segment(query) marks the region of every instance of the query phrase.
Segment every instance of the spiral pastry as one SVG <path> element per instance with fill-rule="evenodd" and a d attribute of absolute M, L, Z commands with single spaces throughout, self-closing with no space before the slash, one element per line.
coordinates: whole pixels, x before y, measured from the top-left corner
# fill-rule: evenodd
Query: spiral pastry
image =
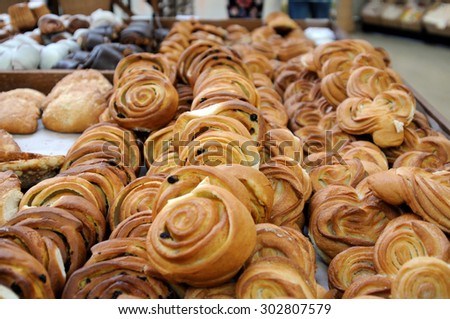
<path fill-rule="evenodd" d="M 221 166 L 212 167 L 206 166 L 186 166 L 173 171 L 171 175 L 167 176 L 161 185 L 154 202 L 153 209 L 153 215 L 155 216 L 172 200 L 183 196 L 194 190 L 202 181 L 207 180 L 211 184 L 225 189 L 231 192 L 239 194 L 239 199 L 250 212 L 252 205 L 249 192 L 246 186 L 236 177 L 223 169 L 217 169 Z M 264 183 L 258 186 L 264 189 Z M 253 216 L 258 212 L 252 212 Z M 258 179 L 259 183 L 262 179 Z M 257 185 L 254 189 L 258 189 Z"/>
<path fill-rule="evenodd" d="M 190 110 L 193 100 L 193 91 L 190 85 L 179 83 L 176 86 L 179 97 L 179 102 L 177 114 L 175 118 L 176 119 L 183 113 Z"/>
<path fill-rule="evenodd" d="M 260 159 L 258 143 L 252 140 L 232 132 L 210 131 L 201 135 L 189 143 L 185 147 L 181 148 L 179 153 L 180 159 L 186 165 L 202 165 L 215 166 L 225 164 L 238 164 L 253 167 L 259 167 Z"/>
<path fill-rule="evenodd" d="M 64 265 L 62 263 L 61 253 L 59 249 L 52 240 L 46 237 L 42 237 L 39 232 L 30 227 L 15 225 L 13 226 L 7 226 L 0 228 L 0 241 L 9 241 L 16 244 L 24 251 L 28 253 L 36 259 L 47 270 L 53 291 L 57 297 L 62 290 L 66 280 L 66 273 Z"/>
<path fill-rule="evenodd" d="M 342 297 L 343 299 L 366 298 L 371 297 L 386 298 L 390 298 L 391 294 L 391 290 L 393 279 L 389 276 L 381 275 L 375 274 L 377 275 L 365 276 L 361 276 L 349 286 L 345 292 Z"/>
<path fill-rule="evenodd" d="M 215 104 L 203 109 L 192 111 L 188 114 L 194 118 L 210 115 L 220 115 L 229 117 L 237 120 L 245 126 L 253 140 L 258 141 L 262 139 L 265 133 L 265 122 L 262 118 L 258 109 L 247 102 L 233 99 L 224 102 L 216 103 Z M 188 119 L 191 117 L 187 117 L 184 119 Z"/>
<path fill-rule="evenodd" d="M 25 226 L 36 230 L 43 237 L 47 237 L 55 242 L 60 251 L 65 269 L 68 276 L 81 266 L 85 262 L 87 252 L 85 244 L 86 237 L 84 237 L 86 233 L 82 223 L 74 216 L 65 210 L 52 207 L 37 207 L 22 210 L 12 219 L 5 226 Z"/>
<path fill-rule="evenodd" d="M 301 164 L 303 161 L 303 146 L 299 138 L 294 135 L 290 130 L 282 128 L 274 129 L 268 130 L 265 135 L 263 143 L 264 149 L 264 162 L 269 162 L 271 158 L 279 156 L 286 156 L 290 158 L 294 161 Z"/>
<path fill-rule="evenodd" d="M 152 162 L 147 171 L 146 175 L 148 176 L 159 175 L 168 176 L 172 174 L 172 172 L 183 166 L 184 166 L 184 162 L 182 162 L 179 156 L 178 152 L 172 151 L 168 151 L 163 153 L 157 158 Z"/>
<path fill-rule="evenodd" d="M 50 205 L 55 201 L 65 195 L 75 195 L 84 198 L 93 204 L 104 214 L 106 214 L 106 200 L 103 195 L 102 191 L 88 181 L 80 177 L 74 176 L 58 176 L 43 181 L 29 189 L 25 194 L 20 203 L 19 208 L 23 208 L 25 206 L 39 206 Z"/>
<path fill-rule="evenodd" d="M 381 235 L 375 244 L 374 259 L 377 272 L 389 275 L 395 275 L 405 263 L 414 258 L 424 256 L 435 257 L 447 261 L 449 257 L 449 250 L 450 244 L 444 233 L 436 226 L 428 222 L 415 219 L 406 215 L 401 216 L 403 217 L 390 223 L 386 229 Z"/>
<path fill-rule="evenodd" d="M 216 287 L 200 288 L 189 287 L 186 291 L 184 299 L 236 299 L 236 283 L 230 282 Z"/>
<path fill-rule="evenodd" d="M 364 66 L 353 71 L 348 79 L 347 88 L 347 93 L 349 97 L 356 97 L 374 99 L 381 93 L 395 87 L 395 84 L 403 84 L 398 74 L 391 69 L 380 69 L 369 66 Z"/>
<path fill-rule="evenodd" d="M 120 60 L 114 71 L 114 77 L 113 81 L 116 87 L 118 86 L 121 78 L 126 77 L 132 73 L 136 71 L 142 71 L 145 73 L 152 69 L 160 72 L 168 78 L 173 85 L 176 79 L 176 69 L 175 65 L 170 62 L 163 54 L 156 54 L 145 52 L 140 53 L 135 53 L 127 56 Z"/>
<path fill-rule="evenodd" d="M 286 258 L 298 268 L 303 270 L 305 274 L 309 275 L 311 283 L 315 281 L 316 257 L 314 249 L 310 242 L 300 231 L 287 227 L 282 227 L 268 223 L 256 224 L 257 236 L 257 242 L 253 253 L 247 262 L 247 266 L 260 261 L 261 260 L 270 259 L 273 257 L 282 258 Z"/>
<path fill-rule="evenodd" d="M 366 172 L 363 165 L 361 161 L 357 159 L 352 159 L 350 160 L 346 160 L 344 165 L 339 163 L 334 165 L 320 165 L 313 168 L 310 172 L 310 177 L 314 193 L 330 185 L 347 185 L 352 187 L 356 187 L 366 176 Z"/>
<path fill-rule="evenodd" d="M 225 189 L 211 184 L 205 180 L 189 193 L 171 201 L 158 213 L 151 226 L 147 238 L 147 248 L 150 259 L 150 263 L 165 279 L 175 282 L 183 282 L 195 287 L 204 287 L 218 285 L 226 282 L 236 274 L 250 255 L 256 243 L 256 232 L 254 222 L 248 209 L 231 193 Z"/>
<path fill-rule="evenodd" d="M 231 97 L 235 99 L 245 101 L 257 108 L 260 108 L 260 97 L 251 79 L 243 75 L 232 72 L 221 70 L 212 70 L 207 73 L 202 73 L 195 85 L 193 89 L 193 93 L 195 97 L 190 108 L 193 110 L 200 109 L 199 105 L 206 100 L 222 96 Z"/>
<path fill-rule="evenodd" d="M 68 280 L 61 298 L 91 299 L 98 298 L 115 299 L 121 296 L 150 299 L 167 298 L 169 294 L 167 286 L 159 280 L 156 273 L 152 268 L 148 266 L 148 256 L 145 250 L 145 240 L 136 238 L 120 238 L 118 239 L 108 240 L 98 244 L 92 248 L 92 256 L 85 265 L 74 273 Z"/>
<path fill-rule="evenodd" d="M 375 144 L 381 147 L 399 146 L 403 142 L 404 136 L 404 126 L 408 125 L 412 120 L 415 109 L 415 101 L 409 94 L 402 90 L 393 89 L 385 91 L 377 95 L 373 101 L 368 98 L 349 98 L 339 105 L 337 109 L 337 120 L 339 125 L 345 132 L 356 135 L 367 134 L 372 134 L 373 139 Z"/>
<path fill-rule="evenodd" d="M 304 38 L 294 38 L 290 39 L 286 39 L 281 45 L 278 49 L 277 58 L 281 61 L 287 61 L 293 58 L 304 54 L 312 50 L 314 45 L 312 41 L 308 39 Z"/>
<path fill-rule="evenodd" d="M 252 40 L 253 44 L 255 42 L 266 40 L 272 36 L 276 34 L 276 32 L 273 28 L 266 25 L 264 25 L 257 28 L 256 28 L 251 32 Z"/>
<path fill-rule="evenodd" d="M 7 222 L 18 210 L 18 205 L 23 195 L 21 191 L 21 183 L 17 175 L 11 171 L 7 171 L 5 172 L 0 172 L 0 226 Z"/>
<path fill-rule="evenodd" d="M 108 218 L 109 225 L 111 230 L 114 230 L 120 222 L 133 215 L 140 212 L 152 212 L 155 197 L 164 179 L 163 175 L 154 175 L 152 176 L 146 176 L 138 178 L 129 184 L 117 194 L 109 209 Z"/>
<path fill-rule="evenodd" d="M 165 127 L 155 131 L 149 135 L 144 144 L 143 150 L 145 162 L 147 167 L 150 167 L 151 163 L 152 163 L 163 154 L 170 151 L 174 151 L 173 142 L 174 138 L 173 129 L 173 125 L 169 125 Z"/>
<path fill-rule="evenodd" d="M 446 233 L 450 233 L 450 211 L 449 207 L 450 203 L 449 198 L 450 187 L 449 182 L 449 173 L 446 171 L 440 171 L 433 173 L 428 172 L 423 169 L 416 167 L 399 167 L 399 168 L 373 175 L 368 178 L 369 187 L 373 190 L 375 195 L 385 201 L 394 205 L 398 205 L 405 203 L 409 206 L 414 213 L 422 217 L 423 219 L 436 225 Z"/>
<path fill-rule="evenodd" d="M 309 176 L 300 164 L 285 156 L 272 157 L 271 162 L 261 165 L 260 170 L 271 182 L 274 192 L 274 202 L 270 219 L 273 224 L 280 226 L 286 226 L 301 229 L 304 223 L 304 217 L 303 210 L 305 203 L 311 195 L 312 191 L 311 182 Z"/>
<path fill-rule="evenodd" d="M 270 60 L 272 59 L 276 59 L 277 55 L 276 51 L 270 42 L 264 39 L 263 39 L 255 41 L 254 39 L 251 45 L 251 46 L 254 51 L 255 52 L 263 55 Z"/>
<path fill-rule="evenodd" d="M 42 264 L 31 255 L 12 242 L 8 241 L 0 240 L 0 274 L 3 274 L 0 278 L 0 286 L 3 287 L 2 297 L 5 296 L 9 298 L 38 299 L 50 299 L 54 298 L 48 273 Z"/>
<path fill-rule="evenodd" d="M 133 237 L 142 238 L 146 238 L 148 232 L 153 219 L 152 216 L 152 212 L 147 210 L 130 215 L 117 225 L 111 233 L 109 239 L 120 238 L 135 238 Z"/>
<path fill-rule="evenodd" d="M 206 51 L 214 47 L 220 46 L 215 42 L 208 40 L 199 40 L 192 44 L 187 48 L 183 52 L 180 57 L 177 64 L 177 73 L 178 77 L 183 83 L 188 84 L 196 82 L 192 78 L 193 66 L 191 66 L 194 61 Z"/>
<path fill-rule="evenodd" d="M 102 192 L 102 196 L 106 201 L 106 209 L 108 209 L 112 204 L 118 193 L 123 189 L 126 184 L 126 180 L 120 178 L 116 173 L 113 167 L 105 163 L 97 163 L 99 164 L 85 165 L 81 165 L 72 167 L 58 175 L 62 177 L 67 176 L 76 176 L 82 178 L 86 180 L 98 188 Z"/>
<path fill-rule="evenodd" d="M 391 290 L 392 298 L 397 299 L 450 299 L 450 265 L 446 262 L 434 257 L 416 257 L 407 262 L 401 267 L 392 284 Z"/>
<path fill-rule="evenodd" d="M 198 31 L 203 31 L 224 39 L 226 38 L 227 34 L 227 30 L 219 26 L 211 25 L 213 24 L 201 23 L 195 22 L 192 27 L 191 32 L 192 33 L 194 33 Z"/>
<path fill-rule="evenodd" d="M 310 202 L 310 210 L 309 233 L 311 239 L 318 249 L 319 253 L 325 262 L 329 263 L 336 255 L 348 248 L 354 246 L 374 246 L 378 238 L 387 225 L 389 221 L 397 217 L 398 213 L 396 209 L 384 203 L 367 190 L 364 181 L 355 188 L 350 186 L 338 185 L 330 185 L 322 189 L 315 193 Z"/>
<path fill-rule="evenodd" d="M 247 128 L 238 120 L 227 116 L 219 115 L 198 115 L 193 112 L 186 112 L 178 118 L 173 127 L 174 142 L 173 143 L 175 149 L 178 150 L 198 137 L 205 133 L 210 131 L 233 132 L 249 139 L 252 138 Z"/>
<path fill-rule="evenodd" d="M 269 60 L 267 57 L 260 53 L 256 52 L 253 53 L 249 54 L 248 54 L 243 57 L 242 61 L 246 66 L 251 73 L 253 74 L 258 73 L 265 74 L 268 78 L 272 78 L 273 74 L 273 70 Z"/>
<path fill-rule="evenodd" d="M 285 108 L 283 104 L 278 100 L 271 95 L 264 92 L 258 90 L 261 100 L 260 106 L 261 114 L 266 122 L 269 129 L 270 128 L 286 128 L 289 120 L 289 118 Z"/>
<path fill-rule="evenodd" d="M 246 188 L 250 198 L 250 212 L 256 224 L 266 222 L 270 219 L 270 217 L 274 200 L 274 192 L 271 183 L 263 173 L 250 167 L 239 165 L 222 165 L 215 168 L 227 175 L 232 176 L 239 180 Z"/>
<path fill-rule="evenodd" d="M 329 286 L 338 290 L 342 293 L 348 289 L 352 283 L 358 280 L 362 277 L 377 275 L 374 264 L 374 247 L 354 246 L 343 251 L 334 257 L 331 261 L 328 268 L 328 276 Z"/>
<path fill-rule="evenodd" d="M 83 225 L 82 235 L 85 241 L 86 249 L 89 249 L 98 242 L 103 241 L 106 235 L 106 221 L 102 212 L 93 204 L 87 200 L 78 196 L 67 195 L 61 197 L 52 203 L 51 207 L 57 208 L 65 210 L 80 221 Z"/>
<path fill-rule="evenodd" d="M 62 172 L 75 165 L 98 159 L 102 159 L 114 166 L 121 166 L 126 174 L 127 167 L 131 168 L 136 173 L 140 168 L 140 153 L 134 133 L 120 127 L 116 124 L 108 123 L 101 123 L 92 126 L 83 132 L 81 136 L 77 139 L 68 151 L 66 155 L 64 163 L 61 168 Z"/>
<path fill-rule="evenodd" d="M 239 277 L 236 286 L 236 294 L 239 299 L 266 299 L 285 298 L 308 299 L 317 298 L 316 283 L 310 281 L 310 276 L 306 275 L 304 271 L 298 268 L 286 258 L 276 257 L 263 259 L 249 265 Z"/>
<path fill-rule="evenodd" d="M 170 122 L 176 113 L 178 105 L 178 94 L 175 88 L 167 77 L 163 73 L 150 69 L 141 74 L 131 73 L 127 76 L 121 78 L 116 84 L 116 89 L 111 98 L 109 104 L 110 115 L 116 123 L 125 128 L 141 131 L 151 131 L 161 127 Z"/>
<path fill-rule="evenodd" d="M 176 65 L 182 53 L 189 45 L 188 37 L 185 36 L 179 33 L 177 34 L 175 33 L 165 38 L 160 44 L 159 47 L 159 53 L 165 56 L 173 66 L 175 70 L 176 75 Z"/>

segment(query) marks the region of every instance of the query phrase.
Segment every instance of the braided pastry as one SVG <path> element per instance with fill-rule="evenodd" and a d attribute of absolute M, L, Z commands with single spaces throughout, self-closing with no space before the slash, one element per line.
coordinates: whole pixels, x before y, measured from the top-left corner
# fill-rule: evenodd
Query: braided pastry
<path fill-rule="evenodd" d="M 92 256 L 85 265 L 74 273 L 68 280 L 63 292 L 62 298 L 82 298 L 86 299 L 99 298 L 115 299 L 124 296 L 150 299 L 167 298 L 169 294 L 169 290 L 165 284 L 157 278 L 157 274 L 152 268 L 148 266 L 148 256 L 145 250 L 145 240 L 137 238 L 121 238 L 101 242 L 92 248 Z"/>
<path fill-rule="evenodd" d="M 155 198 L 157 192 L 164 179 L 164 177 L 160 175 L 154 175 L 152 176 L 146 176 L 138 178 L 129 184 L 118 193 L 111 204 L 108 214 L 108 221 L 111 230 L 114 230 L 120 222 L 133 215 L 140 212 L 147 212 L 151 213 L 152 211 Z"/>
<path fill-rule="evenodd" d="M 318 126 L 321 121 L 328 115 L 334 113 L 333 108 L 326 99 L 322 97 L 317 100 L 313 101 L 300 102 L 296 102 L 288 106 L 286 110 L 289 118 L 289 122 L 288 126 L 292 131 L 296 131 L 302 127 L 309 126 Z"/>
<path fill-rule="evenodd" d="M 347 185 L 352 187 L 356 187 L 366 176 L 366 172 L 364 166 L 360 160 L 356 159 L 345 160 L 345 164 L 338 163 L 333 165 L 319 165 L 313 168 L 310 172 L 310 177 L 314 193 L 330 185 Z"/>
<path fill-rule="evenodd" d="M 331 261 L 328 268 L 328 279 L 330 287 L 337 289 L 342 293 L 346 291 L 352 283 L 358 280 L 359 278 L 367 276 L 376 275 L 377 273 L 374 266 L 374 247 L 354 246 L 343 251 L 334 257 Z"/>
<path fill-rule="evenodd" d="M 365 276 L 361 276 L 349 286 L 341 298 L 345 299 L 364 298 L 370 297 L 389 298 L 391 294 L 391 289 L 393 280 L 392 277 L 381 275 L 375 274 L 377 275 Z"/>
<path fill-rule="evenodd" d="M 276 156 L 271 158 L 271 162 L 261 165 L 260 170 L 271 182 L 274 192 L 274 202 L 270 218 L 270 222 L 274 223 L 275 225 L 292 227 L 297 229 L 301 229 L 304 223 L 304 218 L 303 209 L 305 204 L 312 192 L 311 182 L 309 176 L 299 163 L 294 161 L 290 158 L 285 156 Z"/>
<path fill-rule="evenodd" d="M 32 299 L 49 299 L 54 298 L 54 296 L 48 274 L 44 266 L 31 255 L 12 242 L 0 239 L 0 274 L 3 274 L 0 277 L 1 297 Z"/>
<path fill-rule="evenodd" d="M 150 131 L 161 127 L 169 123 L 175 115 L 178 107 L 178 94 L 168 77 L 162 73 L 153 69 L 149 69 L 144 72 L 135 71 L 121 78 L 115 85 L 115 90 L 110 100 L 109 105 L 110 115 L 116 123 L 125 128 L 143 131 Z"/>
<path fill-rule="evenodd" d="M 392 298 L 403 299 L 450 299 L 450 265 L 446 262 L 434 257 L 416 257 L 407 262 L 401 267 L 394 280 L 391 288 Z"/>
<path fill-rule="evenodd" d="M 440 171 L 433 173 L 428 172 L 423 169 L 416 167 L 399 167 L 399 168 L 376 174 L 368 178 L 368 185 L 373 190 L 375 195 L 385 201 L 394 205 L 398 205 L 405 203 L 409 206 L 414 213 L 420 216 L 424 219 L 436 225 L 446 233 L 450 233 L 450 194 L 450 173 L 446 171 Z"/>
<path fill-rule="evenodd" d="M 147 238 L 147 248 L 150 258 L 150 263 L 166 279 L 175 282 L 183 282 L 196 287 L 201 287 L 219 285 L 226 282 L 236 274 L 253 250 L 256 242 L 256 232 L 253 220 L 249 211 L 234 195 L 225 189 L 211 184 L 206 179 L 187 195 L 169 201 L 156 216 L 150 228 Z"/>
<path fill-rule="evenodd" d="M 330 185 L 320 190 L 314 194 L 310 202 L 310 210 L 309 233 L 311 239 L 318 249 L 319 253 L 325 262 L 329 263 L 337 254 L 352 246 L 373 246 L 389 221 L 399 216 L 397 210 L 375 197 L 368 189 L 364 179 L 356 188 L 344 185 Z"/>
<path fill-rule="evenodd" d="M 390 275 L 395 275 L 406 262 L 416 257 L 425 256 L 435 257 L 448 262 L 450 244 L 444 233 L 436 226 L 428 222 L 419 220 L 415 217 L 408 214 L 392 221 L 386 228 L 380 236 L 375 245 L 374 257 L 375 267 L 378 273 Z"/>
<path fill-rule="evenodd" d="M 160 72 L 168 78 L 173 85 L 176 79 L 176 69 L 175 65 L 168 61 L 166 57 L 162 54 L 154 54 L 146 52 L 142 53 L 135 53 L 127 56 L 120 60 L 118 64 L 115 69 L 113 82 L 117 87 L 119 84 L 119 80 L 124 77 L 126 77 L 132 73 L 138 71 L 142 71 L 145 73 L 152 69 Z"/>
<path fill-rule="evenodd" d="M 408 93 L 403 90 L 397 89 L 390 89 L 379 94 L 372 100 L 368 98 L 356 98 L 358 97 L 349 98 L 342 102 L 337 109 L 337 120 L 339 125 L 345 132 L 356 135 L 367 134 L 372 134 L 373 139 L 375 144 L 381 147 L 399 146 L 403 142 L 404 136 L 404 126 L 408 125 L 412 120 L 415 109 L 415 100 Z"/>
<path fill-rule="evenodd" d="M 296 266 L 286 258 L 276 257 L 269 257 L 253 263 L 249 265 L 239 277 L 236 287 L 236 294 L 238 298 L 253 299 L 295 298 L 300 299 L 310 299 L 317 298 L 316 283 L 310 281 L 310 276 Z"/>
<path fill-rule="evenodd" d="M 184 299 L 236 299 L 236 283 L 230 282 L 216 287 L 200 288 L 189 287 L 186 291 Z"/>

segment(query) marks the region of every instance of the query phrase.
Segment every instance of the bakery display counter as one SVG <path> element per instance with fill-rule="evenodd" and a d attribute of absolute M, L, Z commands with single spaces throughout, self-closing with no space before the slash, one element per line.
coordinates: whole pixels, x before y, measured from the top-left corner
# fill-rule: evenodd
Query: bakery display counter
<path fill-rule="evenodd" d="M 0 266 L 12 273 L 0 278 L 1 295 L 22 298 L 320 298 L 450 298 L 448 291 L 450 241 L 449 177 L 450 147 L 448 122 L 390 68 L 389 53 L 361 39 L 340 39 L 316 44 L 297 23 L 282 13 L 273 13 L 259 26 L 249 19 L 247 27 L 229 21 L 201 22 L 160 19 L 160 26 L 170 30 L 160 44 L 158 53 L 141 52 L 124 57 L 112 73 L 89 70 L 50 73 L 46 85 L 28 83 L 27 87 L 49 92 L 37 107 L 43 113 L 35 134 L 1 136 L 16 153 L 44 151 L 57 162 L 58 172 L 21 189 L 22 171 L 0 173 L 0 181 L 7 183 L 13 212 L 0 214 L 0 238 Z M 11 91 L 0 98 L 22 100 L 32 92 Z M 9 89 L 22 83 L 4 83 Z M 83 116 L 98 123 L 87 123 Z M 46 78 L 35 76 L 37 83 Z M 24 240 L 32 232 L 32 239 Z"/>

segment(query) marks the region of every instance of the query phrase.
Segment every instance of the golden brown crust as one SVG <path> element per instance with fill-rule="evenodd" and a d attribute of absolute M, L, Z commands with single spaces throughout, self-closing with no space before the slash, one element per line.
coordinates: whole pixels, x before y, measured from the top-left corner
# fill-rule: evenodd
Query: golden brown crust
<path fill-rule="evenodd" d="M 17 99 L 12 95 L 0 95 L 0 112 L 2 115 L 0 118 L 0 129 L 3 129 L 12 134 L 30 134 L 35 132 L 38 127 L 38 120 L 40 116 L 40 110 L 34 105 L 29 103 L 24 99 Z"/>
<path fill-rule="evenodd" d="M 305 299 L 312 299 L 317 297 L 316 281 L 311 282 L 310 277 L 285 258 L 271 257 L 252 263 L 240 276 L 237 282 L 236 291 L 237 298 L 254 299 L 292 298 Z"/>
<path fill-rule="evenodd" d="M 249 211 L 234 195 L 225 189 L 210 184 L 205 180 L 188 194 L 168 202 L 155 218 L 147 237 L 147 248 L 150 258 L 150 264 L 168 280 L 176 282 L 183 282 L 198 287 L 219 285 L 228 281 L 237 273 L 253 250 L 256 242 L 256 232 L 253 220 Z M 189 215 L 185 214 L 189 210 Z"/>
<path fill-rule="evenodd" d="M 51 286 L 48 273 L 47 272 L 43 265 L 19 246 L 9 241 L 0 240 L 0 271 L 2 274 L 0 281 L 1 286 L 10 288 L 13 295 L 25 299 L 52 299 L 54 296 Z"/>
<path fill-rule="evenodd" d="M 368 178 L 369 187 L 374 191 L 375 195 L 387 202 L 396 205 L 406 203 L 414 213 L 420 216 L 424 219 L 436 225 L 445 232 L 450 232 L 450 212 L 448 199 L 450 195 L 449 179 L 449 175 L 448 171 L 439 171 L 432 173 L 417 167 L 399 167 L 399 168 L 376 174 Z"/>
<path fill-rule="evenodd" d="M 66 157 L 57 155 L 53 156 L 48 156 L 34 153 L 16 152 L 6 152 L 0 151 L 0 171 L 13 171 L 19 178 L 21 182 L 21 186 L 23 189 L 27 189 L 48 178 L 54 177 L 60 170 Z"/>
<path fill-rule="evenodd" d="M 189 287 L 186 291 L 184 299 L 236 299 L 236 294 L 235 290 L 237 285 L 234 283 L 226 283 L 219 286 L 214 287 L 202 288 L 197 288 Z"/>
<path fill-rule="evenodd" d="M 446 299 L 450 298 L 450 287 L 449 283 L 450 273 L 450 265 L 446 262 L 434 257 L 416 257 L 407 262 L 401 267 L 392 284 L 391 293 L 392 291 L 392 298 L 401 299 Z"/>
<path fill-rule="evenodd" d="M 10 134 L 6 131 L 2 129 L 0 129 L 0 151 L 13 152 L 19 152 L 21 151 L 20 147 L 16 142 L 11 134 Z"/>
<path fill-rule="evenodd" d="M 337 289 L 343 294 L 350 285 L 361 277 L 373 275 L 377 274 L 374 264 L 374 247 L 354 246 L 356 247 L 351 247 L 341 252 L 333 258 L 329 265 L 328 272 L 328 281 L 330 286 Z"/>
<path fill-rule="evenodd" d="M 384 298 L 389 298 L 391 294 L 391 288 L 393 280 L 392 277 L 387 276 L 383 275 L 374 275 L 370 276 L 365 276 L 361 277 L 350 285 L 345 292 L 342 298 L 345 299 L 351 299 L 359 297 L 365 298 L 369 296 L 379 297 Z"/>
<path fill-rule="evenodd" d="M 4 224 L 16 214 L 18 210 L 18 205 L 23 195 L 21 191 L 21 185 L 20 181 L 17 176 L 11 171 L 7 171 L 5 172 L 0 172 L 0 226 Z"/>
<path fill-rule="evenodd" d="M 413 219 L 414 216 L 403 215 L 401 218 L 395 219 L 389 224 L 380 236 L 375 245 L 374 256 L 375 265 L 377 272 L 389 275 L 396 275 L 403 264 L 416 257 L 427 256 L 435 257 L 443 260 L 448 261 L 450 250 L 450 244 L 444 233 L 436 226 L 428 222 L 415 219 Z"/>

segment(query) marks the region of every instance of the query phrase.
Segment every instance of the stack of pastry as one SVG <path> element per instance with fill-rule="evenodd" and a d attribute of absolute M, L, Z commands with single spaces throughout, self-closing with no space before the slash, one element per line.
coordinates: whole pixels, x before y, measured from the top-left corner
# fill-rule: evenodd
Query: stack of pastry
<path fill-rule="evenodd" d="M 443 232 L 436 226 L 411 214 L 405 214 L 389 222 L 377 240 L 374 247 L 368 247 L 358 246 L 346 249 L 334 257 L 330 264 L 328 272 L 330 286 L 336 289 L 343 298 L 366 298 L 370 297 L 393 298 L 449 298 L 449 280 L 445 277 L 449 274 L 450 268 L 448 264 L 450 243 Z"/>
<path fill-rule="evenodd" d="M 9 267 L 7 259 L 11 251 L 17 251 L 18 260 L 13 275 L 0 278 L 0 295 L 26 297 L 23 287 L 12 284 L 22 264 L 29 264 L 29 278 L 39 278 L 31 297 L 96 298 L 365 298 L 371 297 L 402 298 L 448 298 L 449 250 L 448 166 L 449 142 L 444 136 L 432 130 L 424 117 L 415 111 L 415 103 L 411 93 L 389 67 L 389 59 L 385 53 L 360 40 L 339 41 L 313 48 L 296 23 L 282 13 L 267 17 L 266 25 L 251 32 L 235 25 L 226 29 L 190 21 L 176 23 L 157 53 L 134 54 L 122 59 L 114 74 L 113 92 L 107 109 L 100 117 L 102 122 L 86 129 L 66 155 L 60 174 L 37 184 L 23 195 L 18 212 L 2 214 L 6 226 L 0 228 L 0 240 L 6 259 L 0 256 L 0 267 Z M 316 281 L 316 252 L 328 264 L 329 292 Z M 15 200 L 21 196 L 8 173 L 6 195 Z"/>

